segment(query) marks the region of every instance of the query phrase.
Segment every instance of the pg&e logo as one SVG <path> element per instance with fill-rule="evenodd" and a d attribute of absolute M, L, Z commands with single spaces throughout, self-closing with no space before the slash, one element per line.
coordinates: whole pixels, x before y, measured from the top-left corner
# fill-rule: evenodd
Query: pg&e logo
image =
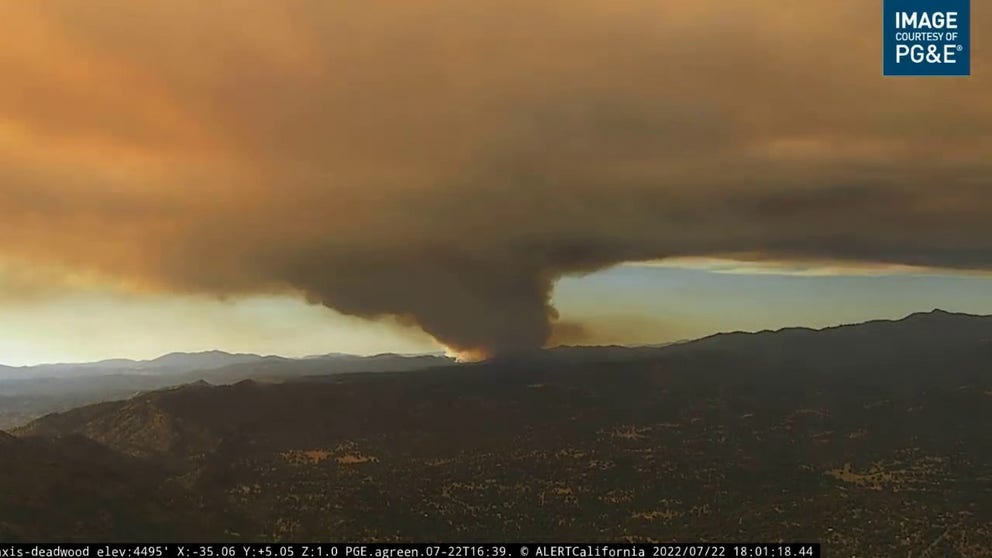
<path fill-rule="evenodd" d="M 883 0 L 883 74 L 888 76 L 970 76 L 970 0 Z"/>

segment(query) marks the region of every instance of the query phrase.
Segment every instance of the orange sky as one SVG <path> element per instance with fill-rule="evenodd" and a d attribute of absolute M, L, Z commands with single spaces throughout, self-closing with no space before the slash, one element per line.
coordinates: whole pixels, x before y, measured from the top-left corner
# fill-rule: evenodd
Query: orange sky
<path fill-rule="evenodd" d="M 860 0 L 785 2 L 529 1 L 335 2 L 53 0 L 5 3 L 0 57 L 0 300 L 46 304 L 68 289 L 98 288 L 155 297 L 296 296 L 352 316 L 392 317 L 456 348 L 489 352 L 538 346 L 550 339 L 558 314 L 550 303 L 556 279 L 632 261 L 745 254 L 752 259 L 793 262 L 814 259 L 858 265 L 911 265 L 960 270 L 992 268 L 992 88 L 982 35 L 992 33 L 992 18 L 979 2 L 973 9 L 972 78 L 882 78 L 880 10 Z"/>

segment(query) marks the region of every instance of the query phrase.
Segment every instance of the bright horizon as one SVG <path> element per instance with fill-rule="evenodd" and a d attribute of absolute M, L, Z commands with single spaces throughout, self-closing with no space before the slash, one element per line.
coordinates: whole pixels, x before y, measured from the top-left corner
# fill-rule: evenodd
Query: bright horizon
<path fill-rule="evenodd" d="M 555 301 L 566 323 L 574 320 L 587 324 L 587 336 L 561 340 L 554 345 L 645 345 L 692 339 L 727 331 L 757 331 L 795 326 L 820 328 L 875 319 L 898 319 L 912 313 L 936 309 L 973 314 L 992 314 L 992 283 L 982 275 L 911 270 L 843 269 L 823 265 L 782 267 L 716 260 L 712 261 L 627 265 L 579 278 L 564 278 L 557 288 Z M 297 358 L 330 353 L 365 355 L 443 353 L 443 347 L 421 333 L 400 324 L 347 317 L 289 295 L 224 300 L 85 291 L 51 303 L 43 313 L 36 305 L 10 306 L 0 317 L 0 364 L 10 366 L 91 362 L 119 358 L 149 360 L 174 352 L 222 351 Z M 101 329 L 101 338 L 85 337 L 73 333 Z M 726 297 L 732 287 L 747 296 Z M 602 312 L 604 301 L 612 312 Z"/>
<path fill-rule="evenodd" d="M 646 344 L 698 337 L 720 331 L 827 325 L 902 315 L 934 308 L 992 314 L 992 59 L 977 40 L 967 78 L 889 78 L 882 76 L 881 13 L 858 0 L 824 2 L 599 0 L 504 2 L 498 0 L 361 3 L 165 0 L 140 2 L 51 0 L 5 4 L 7 31 L 0 39 L 0 362 L 17 364 L 149 357 L 175 351 L 219 350 L 287 355 L 437 351 L 483 356 L 560 344 Z M 992 28 L 992 10 L 974 9 L 972 28 Z"/>

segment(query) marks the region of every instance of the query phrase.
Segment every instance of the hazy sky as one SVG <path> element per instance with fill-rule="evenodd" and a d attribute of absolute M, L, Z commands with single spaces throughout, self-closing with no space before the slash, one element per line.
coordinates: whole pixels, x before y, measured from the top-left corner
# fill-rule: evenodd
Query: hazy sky
<path fill-rule="evenodd" d="M 0 363 L 87 359 L 208 348 L 285 353 L 413 351 L 445 346 L 466 353 L 489 354 L 561 342 L 648 342 L 699 335 L 713 330 L 830 323 L 900 314 L 935 307 L 991 313 L 992 222 L 992 86 L 987 41 L 974 41 L 971 78 L 882 78 L 880 8 L 863 0 L 660 2 L 656 0 L 342 1 L 53 0 L 4 3 L 0 57 Z M 973 36 L 992 33 L 992 12 L 973 6 Z"/>

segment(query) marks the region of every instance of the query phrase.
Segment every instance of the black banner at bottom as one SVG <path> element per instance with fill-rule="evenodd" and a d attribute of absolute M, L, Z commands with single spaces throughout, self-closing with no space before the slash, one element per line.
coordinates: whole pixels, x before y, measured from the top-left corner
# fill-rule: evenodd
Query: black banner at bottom
<path fill-rule="evenodd" d="M 527 543 L 415 543 L 407 544 L 385 543 L 186 543 L 79 544 L 23 543 L 8 544 L 0 542 L 0 558 L 698 558 L 820 558 L 820 543 Z"/>

